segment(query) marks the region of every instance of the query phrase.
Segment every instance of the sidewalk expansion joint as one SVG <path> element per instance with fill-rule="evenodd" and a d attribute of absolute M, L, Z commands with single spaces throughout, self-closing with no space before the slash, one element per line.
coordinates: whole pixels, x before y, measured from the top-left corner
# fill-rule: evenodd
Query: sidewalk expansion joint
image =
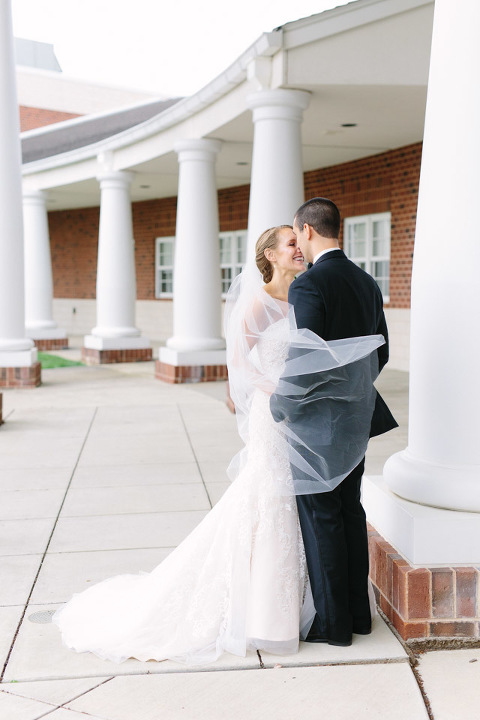
<path fill-rule="evenodd" d="M 0 683 L 3 682 L 4 675 L 7 667 L 21 627 L 23 622 L 34 590 L 54 534 L 62 510 L 74 476 L 91 430 L 97 413 L 98 408 L 95 407 L 93 414 L 80 449 L 61 503 L 60 507 L 57 514 L 44 551 L 43 553 L 24 608 L 20 618 L 8 653 L 0 675 Z"/>
<path fill-rule="evenodd" d="M 210 506 L 210 510 L 213 506 L 213 504 L 205 482 L 198 459 L 193 446 L 184 417 L 182 413 L 181 406 L 177 402 L 177 409 L 179 413 L 187 438 L 198 469 Z"/>
<path fill-rule="evenodd" d="M 419 663 L 418 656 L 415 651 L 417 646 L 413 643 L 408 643 L 402 638 L 388 618 L 379 607 L 378 612 L 389 628 L 392 633 L 400 643 L 407 654 L 412 673 L 419 689 L 429 720 L 434 720 L 434 718 L 430 702 L 425 690 L 422 678 L 418 670 L 418 665 Z"/>
<path fill-rule="evenodd" d="M 417 684 L 423 700 L 429 719 L 430 720 L 434 720 L 434 716 L 429 699 L 425 690 L 423 680 L 419 672 L 418 668 L 416 664 L 414 666 L 411 662 L 411 669 Z"/>

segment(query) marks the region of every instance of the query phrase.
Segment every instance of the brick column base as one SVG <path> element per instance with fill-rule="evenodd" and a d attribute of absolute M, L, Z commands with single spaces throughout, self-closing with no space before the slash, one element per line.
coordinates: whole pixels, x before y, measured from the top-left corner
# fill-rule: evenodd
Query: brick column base
<path fill-rule="evenodd" d="M 152 360 L 152 348 L 128 349 L 119 349 L 99 350 L 90 348 L 82 347 L 82 361 L 89 365 L 94 365 L 114 363 L 147 362 Z"/>
<path fill-rule="evenodd" d="M 161 381 L 174 384 L 181 383 L 194 383 L 227 380 L 228 376 L 226 365 L 205 365 L 183 366 L 177 366 L 162 362 L 157 360 L 155 364 L 155 377 Z"/>
<path fill-rule="evenodd" d="M 59 350 L 68 349 L 69 345 L 68 338 L 57 338 L 53 339 L 34 339 L 34 343 L 38 350 L 44 352 L 52 350 Z"/>
<path fill-rule="evenodd" d="M 33 388 L 41 385 L 41 366 L 40 362 L 34 362 L 31 366 L 21 367 L 0 367 L 0 387 L 9 388 Z"/>
<path fill-rule="evenodd" d="M 479 626 L 480 614 L 477 599 L 480 586 L 479 568 L 459 566 L 453 567 L 414 567 L 395 550 L 373 527 L 369 525 L 370 574 L 379 606 L 391 622 L 403 639 L 452 638 L 480 638 Z"/>

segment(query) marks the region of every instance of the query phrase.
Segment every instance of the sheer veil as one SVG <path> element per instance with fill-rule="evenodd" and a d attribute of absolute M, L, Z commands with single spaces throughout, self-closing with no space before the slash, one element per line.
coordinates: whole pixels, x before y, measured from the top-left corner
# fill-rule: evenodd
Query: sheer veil
<path fill-rule="evenodd" d="M 363 458 L 367 447 L 376 394 L 373 383 L 378 374 L 377 350 L 385 341 L 382 335 L 350 338 L 326 342 L 309 330 L 297 328 L 293 308 L 287 303 L 272 298 L 263 288 L 263 280 L 255 264 L 252 260 L 235 279 L 228 294 L 225 311 L 225 331 L 230 394 L 235 406 L 239 433 L 246 447 L 236 455 L 229 467 L 229 476 L 234 481 L 248 460 L 248 449 L 250 430 L 249 417 L 255 395 L 261 393 L 270 396 L 270 407 L 276 431 L 275 447 L 271 450 L 277 461 L 280 454 L 288 458 L 289 472 L 278 478 L 278 493 L 283 495 L 325 492 L 334 489 Z"/>

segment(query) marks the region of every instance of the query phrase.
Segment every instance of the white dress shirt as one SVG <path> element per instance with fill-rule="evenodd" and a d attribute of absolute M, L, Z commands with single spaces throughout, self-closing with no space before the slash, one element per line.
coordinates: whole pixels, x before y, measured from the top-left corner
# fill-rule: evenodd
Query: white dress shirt
<path fill-rule="evenodd" d="M 338 247 L 331 247 L 333 248 L 328 248 L 324 250 L 323 250 L 316 255 L 314 256 L 312 265 L 313 264 L 315 264 L 320 258 L 321 257 L 327 253 L 332 252 L 330 251 L 341 249 Z"/>

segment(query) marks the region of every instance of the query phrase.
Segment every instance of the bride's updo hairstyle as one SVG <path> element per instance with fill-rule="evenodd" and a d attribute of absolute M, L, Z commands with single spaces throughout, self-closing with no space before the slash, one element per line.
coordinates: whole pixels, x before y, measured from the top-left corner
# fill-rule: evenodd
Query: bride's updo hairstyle
<path fill-rule="evenodd" d="M 264 283 L 269 283 L 273 276 L 273 267 L 271 263 L 265 255 L 265 250 L 270 249 L 274 250 L 277 246 L 279 241 L 279 234 L 282 229 L 292 229 L 292 225 L 282 225 L 268 229 L 262 233 L 256 243 L 255 249 L 256 255 L 256 263 L 259 270 L 262 275 Z"/>

